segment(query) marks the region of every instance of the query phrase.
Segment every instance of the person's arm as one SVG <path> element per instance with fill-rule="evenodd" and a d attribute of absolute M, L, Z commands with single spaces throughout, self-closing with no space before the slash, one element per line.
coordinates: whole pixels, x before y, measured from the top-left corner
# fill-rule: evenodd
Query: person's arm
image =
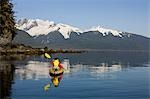
<path fill-rule="evenodd" d="M 60 68 L 64 68 L 63 67 L 60 63 L 59 66 Z"/>

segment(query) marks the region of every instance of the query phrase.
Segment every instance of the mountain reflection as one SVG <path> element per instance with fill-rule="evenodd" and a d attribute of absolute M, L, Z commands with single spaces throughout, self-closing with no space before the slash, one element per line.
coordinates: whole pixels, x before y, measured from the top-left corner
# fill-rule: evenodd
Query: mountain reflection
<path fill-rule="evenodd" d="M 41 78 L 46 78 L 50 76 L 48 76 L 49 72 L 48 68 L 49 64 L 48 62 L 33 61 L 29 61 L 28 60 L 27 65 L 23 66 L 18 66 L 17 65 L 18 69 L 16 69 L 15 74 L 16 77 L 20 79 L 32 79 L 37 80 Z"/>
<path fill-rule="evenodd" d="M 65 70 L 65 74 L 71 73 L 75 73 L 81 71 L 88 71 L 91 75 L 95 74 L 99 74 L 108 73 L 117 72 L 122 70 L 123 66 L 120 62 L 114 64 L 113 62 L 113 64 L 103 63 L 98 63 L 101 65 L 92 65 L 76 64 L 70 64 L 70 60 L 69 59 L 65 59 L 60 63 L 64 66 Z M 49 78 L 49 69 L 50 63 L 48 62 L 32 61 L 28 61 L 27 65 L 18 67 L 16 68 L 19 68 L 15 70 L 15 74 L 16 78 L 21 79 L 21 80 L 28 79 L 37 80 L 43 78 Z"/>
<path fill-rule="evenodd" d="M 122 68 L 121 64 L 113 64 L 109 66 L 107 63 L 101 63 L 101 65 L 97 67 L 91 67 L 90 70 L 91 68 L 91 73 L 100 73 L 113 72 L 117 72 L 122 70 Z"/>
<path fill-rule="evenodd" d="M 51 65 L 50 62 L 46 62 L 34 61 L 28 61 L 27 64 L 22 66 L 18 65 L 16 66 L 17 70 L 16 68 L 15 73 L 16 78 L 20 79 L 21 80 L 29 79 L 36 80 L 44 78 L 49 78 L 49 66 Z M 70 68 L 71 66 L 69 62 L 69 59 L 64 59 L 61 64 L 63 65 L 65 69 L 65 73 L 69 73 L 70 72 Z"/>
<path fill-rule="evenodd" d="M 27 64 L 27 65 L 20 67 L 19 66 L 17 70 L 16 68 L 15 75 L 16 77 L 23 80 L 24 79 L 32 79 L 37 80 L 43 78 L 49 78 L 48 74 L 49 74 L 48 68 L 50 64 L 51 63 L 45 62 L 33 61 L 29 61 Z M 64 59 L 61 64 L 63 65 L 65 69 L 65 73 L 72 73 L 80 71 L 89 70 L 89 73 L 101 73 L 110 72 L 114 72 L 122 70 L 121 64 L 116 64 L 110 65 L 107 63 L 101 63 L 101 65 L 100 66 L 90 65 L 77 64 L 71 65 L 69 61 L 69 59 Z"/>

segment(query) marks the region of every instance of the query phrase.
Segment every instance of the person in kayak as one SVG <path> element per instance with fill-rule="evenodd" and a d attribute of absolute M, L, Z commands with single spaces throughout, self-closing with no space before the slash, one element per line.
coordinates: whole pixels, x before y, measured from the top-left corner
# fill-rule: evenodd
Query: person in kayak
<path fill-rule="evenodd" d="M 62 65 L 61 66 L 60 62 L 58 58 L 55 58 L 52 62 L 53 67 L 55 71 L 57 71 L 61 69 L 64 69 Z M 62 75 L 58 76 L 56 76 L 52 77 L 51 75 L 51 80 L 54 86 L 54 87 L 58 87 L 59 84 L 61 79 L 62 79 Z"/>
<path fill-rule="evenodd" d="M 52 62 L 53 67 L 55 71 L 60 70 L 58 69 L 63 69 L 63 67 L 60 63 L 60 62 L 58 58 L 55 58 Z"/>

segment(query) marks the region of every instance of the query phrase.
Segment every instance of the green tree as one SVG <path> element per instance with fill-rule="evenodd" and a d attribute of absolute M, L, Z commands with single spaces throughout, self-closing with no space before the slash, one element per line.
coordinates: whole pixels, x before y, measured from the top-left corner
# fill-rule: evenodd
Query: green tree
<path fill-rule="evenodd" d="M 13 4 L 8 0 L 0 0 L 0 46 L 3 46 L 11 44 L 11 42 L 13 39 L 16 33 L 15 22 L 14 15 L 14 11 L 12 10 L 13 6 Z"/>

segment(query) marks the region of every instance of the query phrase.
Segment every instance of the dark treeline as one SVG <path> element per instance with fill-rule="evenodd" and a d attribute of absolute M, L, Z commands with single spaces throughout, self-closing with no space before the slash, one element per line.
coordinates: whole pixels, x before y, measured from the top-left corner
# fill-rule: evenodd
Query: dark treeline
<path fill-rule="evenodd" d="M 16 33 L 15 22 L 14 16 L 13 5 L 10 1 L 11 0 L 0 0 L 0 47 L 4 47 L 10 45 L 12 40 L 13 40 L 14 37 Z"/>

